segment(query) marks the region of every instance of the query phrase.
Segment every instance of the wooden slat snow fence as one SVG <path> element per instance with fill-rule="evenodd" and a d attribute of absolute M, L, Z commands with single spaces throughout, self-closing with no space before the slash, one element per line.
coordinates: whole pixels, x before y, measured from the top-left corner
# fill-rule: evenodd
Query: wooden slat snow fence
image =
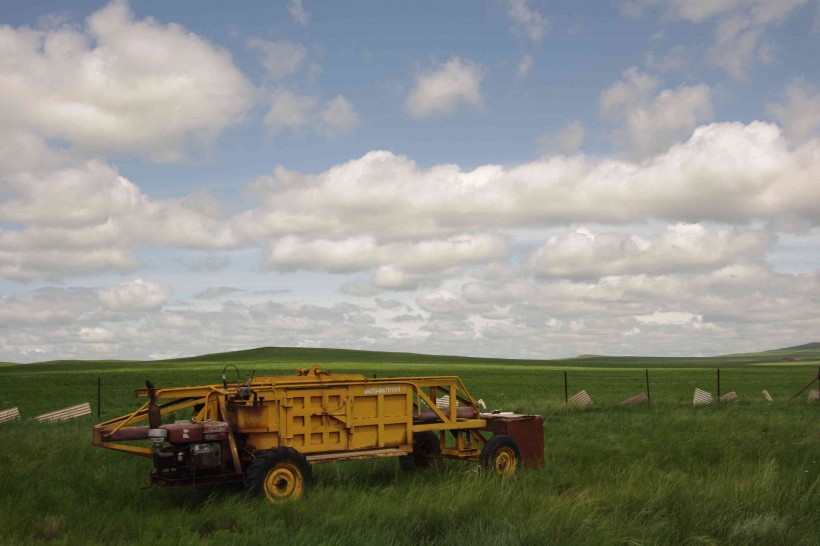
<path fill-rule="evenodd" d="M 644 392 L 639 394 L 620 402 L 620 405 L 636 405 L 645 404 L 649 401 L 647 396 Z"/>
<path fill-rule="evenodd" d="M 584 389 L 567 400 L 567 404 L 580 406 L 585 407 L 593 404 L 591 398 Z"/>
<path fill-rule="evenodd" d="M 450 403 L 450 399 L 449 395 L 444 395 L 436 400 L 436 406 L 440 409 L 449 409 Z M 486 405 L 483 399 L 477 399 L 477 406 L 481 407 L 482 409 L 486 409 Z"/>
<path fill-rule="evenodd" d="M 715 401 L 711 393 L 702 390 L 696 387 L 694 391 L 693 401 L 693 405 L 706 405 L 711 404 Z"/>
<path fill-rule="evenodd" d="M 6 410 L 0 410 L 0 423 L 8 422 L 20 419 L 19 409 L 16 407 L 5 409 Z"/>
<path fill-rule="evenodd" d="M 53 422 L 66 420 L 90 414 L 91 412 L 90 404 L 87 402 L 77 405 L 61 409 L 35 417 L 36 420 L 42 422 Z"/>
<path fill-rule="evenodd" d="M 699 388 L 695 388 L 693 399 L 693 405 L 708 405 L 714 403 L 715 400 L 712 394 Z M 735 400 L 739 397 L 735 391 L 732 391 L 719 398 L 719 402 L 730 402 Z"/>
<path fill-rule="evenodd" d="M 720 402 L 730 402 L 735 400 L 739 397 L 735 391 L 732 391 L 720 397 Z"/>

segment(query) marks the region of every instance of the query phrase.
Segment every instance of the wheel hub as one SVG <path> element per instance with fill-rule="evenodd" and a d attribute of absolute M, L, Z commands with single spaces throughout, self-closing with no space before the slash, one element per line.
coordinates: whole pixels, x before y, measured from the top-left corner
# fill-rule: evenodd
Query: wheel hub
<path fill-rule="evenodd" d="M 294 498 L 298 498 L 302 494 L 304 486 L 304 482 L 301 474 L 295 466 L 290 464 L 279 464 L 270 470 L 267 475 L 264 484 L 264 491 L 269 500 L 276 502 L 287 499 Z"/>
<path fill-rule="evenodd" d="M 511 448 L 503 447 L 498 450 L 495 460 L 494 468 L 496 473 L 502 475 L 509 475 L 515 473 L 517 466 L 517 460 L 514 452 Z"/>

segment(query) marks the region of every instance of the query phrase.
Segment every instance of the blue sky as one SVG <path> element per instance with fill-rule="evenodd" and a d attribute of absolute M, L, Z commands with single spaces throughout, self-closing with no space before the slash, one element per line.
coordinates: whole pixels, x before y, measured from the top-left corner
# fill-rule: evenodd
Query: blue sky
<path fill-rule="evenodd" d="M 19 362 L 57 358 L 156 358 L 271 345 L 337 347 L 489 356 L 546 358 L 588 353 L 662 355 L 753 351 L 813 341 L 820 321 L 820 139 L 820 78 L 816 67 L 820 30 L 817 2 L 630 0 L 596 3 L 491 0 L 483 2 L 342 3 L 292 0 L 234 7 L 221 2 L 3 2 L 0 25 L 0 359 Z"/>

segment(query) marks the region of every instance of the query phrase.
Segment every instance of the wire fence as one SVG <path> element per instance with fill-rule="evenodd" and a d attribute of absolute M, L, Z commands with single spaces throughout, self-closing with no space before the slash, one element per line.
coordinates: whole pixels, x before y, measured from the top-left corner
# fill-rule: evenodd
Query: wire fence
<path fill-rule="evenodd" d="M 762 368 L 626 369 L 576 368 L 535 373 L 520 372 L 520 376 L 509 375 L 488 380 L 480 378 L 469 383 L 471 392 L 494 392 L 496 396 L 480 396 L 498 403 L 506 399 L 529 405 L 533 400 L 553 406 L 563 404 L 579 406 L 702 405 L 729 403 L 782 403 L 802 399 L 813 401 L 817 398 L 820 387 L 820 369 L 805 368 L 788 370 Z M 705 394 L 698 405 L 696 390 Z"/>
<path fill-rule="evenodd" d="M 486 400 L 489 408 L 530 407 L 535 401 L 539 406 L 576 405 L 581 407 L 691 405 L 697 403 L 695 391 L 702 391 L 703 404 L 738 403 L 784 403 L 796 399 L 816 401 L 820 398 L 820 370 L 805 366 L 786 369 L 772 367 L 696 368 L 645 368 L 543 368 L 505 370 L 503 365 L 493 370 L 466 367 L 456 370 L 474 396 Z M 88 403 L 89 409 L 81 412 L 98 420 L 114 417 L 134 410 L 143 400 L 133 399 L 133 390 L 142 386 L 137 374 L 118 374 L 92 378 L 74 376 L 62 382 L 25 382 L 17 394 L 13 388 L 6 388 L 0 401 L 0 423 L 21 419 L 25 420 L 74 405 Z M 367 377 L 376 375 L 380 378 L 413 375 L 418 373 L 371 374 Z M 157 384 L 179 385 L 179 379 L 175 380 Z"/>
<path fill-rule="evenodd" d="M 580 406 L 592 405 L 597 401 L 603 404 L 636 405 L 646 404 L 651 405 L 653 400 L 668 403 L 690 403 L 694 405 L 707 405 L 715 403 L 728 403 L 741 400 L 762 402 L 791 401 L 805 395 L 809 401 L 816 401 L 820 395 L 820 390 L 811 387 L 820 386 L 820 367 L 815 376 L 797 389 L 793 380 L 784 381 L 783 377 L 768 370 L 724 369 L 717 368 L 670 372 L 665 370 L 627 370 L 623 371 L 585 370 L 564 371 L 562 375 L 563 383 L 563 398 L 565 403 Z"/>

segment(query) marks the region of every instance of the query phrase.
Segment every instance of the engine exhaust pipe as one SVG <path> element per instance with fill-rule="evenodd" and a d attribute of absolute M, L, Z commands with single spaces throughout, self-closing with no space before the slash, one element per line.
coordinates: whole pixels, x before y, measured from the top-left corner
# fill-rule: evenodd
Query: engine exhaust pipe
<path fill-rule="evenodd" d="M 146 385 L 148 392 L 149 401 L 148 410 L 148 417 L 149 427 L 152 429 L 157 429 L 162 425 L 160 409 L 156 401 L 156 390 L 152 382 L 147 379 L 146 381 Z"/>

